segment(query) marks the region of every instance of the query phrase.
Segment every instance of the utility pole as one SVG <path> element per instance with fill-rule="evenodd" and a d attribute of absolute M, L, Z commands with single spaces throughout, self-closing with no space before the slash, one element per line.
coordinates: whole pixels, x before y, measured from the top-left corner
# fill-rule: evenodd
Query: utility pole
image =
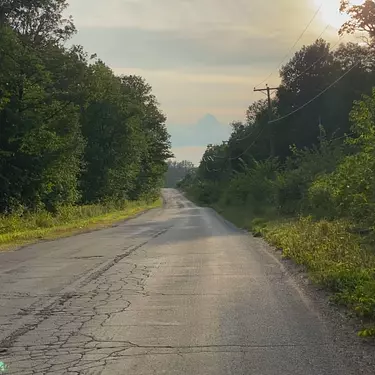
<path fill-rule="evenodd" d="M 279 88 L 270 88 L 267 84 L 265 89 L 258 89 L 254 88 L 254 92 L 267 92 L 268 104 L 268 108 L 269 122 L 273 121 L 273 114 L 271 96 L 271 92 L 272 90 L 276 90 Z M 273 157 L 275 156 L 275 151 L 274 138 L 272 130 L 272 124 L 270 123 L 268 125 L 269 129 L 270 147 L 270 156 Z"/>

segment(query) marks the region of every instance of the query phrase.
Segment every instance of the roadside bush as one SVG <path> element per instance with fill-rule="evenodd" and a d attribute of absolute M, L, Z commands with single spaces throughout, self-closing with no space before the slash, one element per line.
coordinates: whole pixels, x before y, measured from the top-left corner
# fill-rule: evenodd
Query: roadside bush
<path fill-rule="evenodd" d="M 219 184 L 215 182 L 206 181 L 204 182 L 198 183 L 195 185 L 190 187 L 185 190 L 192 199 L 197 202 L 204 205 L 211 205 L 217 203 L 220 199 L 222 190 Z"/>
<path fill-rule="evenodd" d="M 328 288 L 334 293 L 334 298 L 337 302 L 347 305 L 361 317 L 375 318 L 375 254 L 361 247 L 358 236 L 347 232 L 348 223 L 344 221 L 315 221 L 310 217 L 304 217 L 296 221 L 283 224 L 269 225 L 261 231 L 265 238 L 283 251 L 283 256 L 292 259 L 297 263 L 306 267 L 315 282 Z"/>
<path fill-rule="evenodd" d="M 342 217 L 347 218 L 358 224 L 362 224 L 373 227 L 375 218 L 375 182 L 374 178 L 375 168 L 375 159 L 365 152 L 360 153 L 346 157 L 334 173 L 325 176 L 318 179 L 314 182 L 309 190 L 309 198 L 312 206 L 319 210 L 329 217 Z"/>
<path fill-rule="evenodd" d="M 351 145 L 353 149 L 353 154 L 345 157 L 340 163 L 334 172 L 317 178 L 312 184 L 309 190 L 309 199 L 312 207 L 329 217 L 342 217 L 347 218 L 355 223 L 368 226 L 373 228 L 375 221 L 375 90 L 372 97 L 366 97 L 360 102 L 356 102 L 351 114 L 352 128 L 355 137 L 347 139 L 347 144 Z"/>
<path fill-rule="evenodd" d="M 309 206 L 311 207 L 311 211 L 316 218 L 324 218 L 330 220 L 339 217 L 339 208 L 336 203 L 333 195 L 332 186 L 332 176 L 328 174 L 325 174 L 318 177 L 311 185 L 308 190 L 308 194 Z"/>
<path fill-rule="evenodd" d="M 320 137 L 319 144 L 311 149 L 298 149 L 294 146 L 291 148 L 293 156 L 287 159 L 284 170 L 279 173 L 276 180 L 276 192 L 278 207 L 281 213 L 288 215 L 311 211 L 315 206 L 310 204 L 309 197 L 309 188 L 316 178 L 323 174 L 332 172 L 336 167 L 343 154 L 343 148 L 339 142 L 327 140 L 323 128 L 321 128 L 322 137 Z"/>
<path fill-rule="evenodd" d="M 239 173 L 232 179 L 224 193 L 223 202 L 226 205 L 235 205 L 237 206 L 244 205 L 254 212 L 260 214 L 264 208 L 274 204 L 275 196 L 275 190 L 274 181 L 278 167 L 278 163 L 276 159 L 270 159 L 263 162 L 254 161 L 252 167 L 246 167 L 245 172 L 243 173 Z"/>

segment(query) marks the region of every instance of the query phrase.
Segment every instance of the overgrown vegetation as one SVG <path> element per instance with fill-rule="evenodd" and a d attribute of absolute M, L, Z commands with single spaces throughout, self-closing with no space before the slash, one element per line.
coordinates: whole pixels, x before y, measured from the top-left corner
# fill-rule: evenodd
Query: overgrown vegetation
<path fill-rule="evenodd" d="M 299 264 L 305 266 L 313 280 L 333 292 L 333 300 L 340 304 L 348 306 L 360 317 L 364 319 L 365 323 L 373 321 L 375 317 L 375 283 L 374 279 L 375 267 L 375 255 L 373 249 L 363 245 L 361 237 L 357 234 L 349 232 L 350 223 L 343 221 L 327 221 L 323 220 L 317 221 L 310 217 L 303 217 L 297 220 L 282 224 L 275 222 L 262 227 L 255 225 L 268 241 L 283 251 L 283 256 L 292 259 Z"/>
<path fill-rule="evenodd" d="M 25 215 L 18 219 L 23 221 L 25 216 L 38 218 L 47 217 L 59 221 L 69 211 L 71 220 L 80 219 L 81 208 L 71 206 L 110 207 L 110 202 L 140 201 L 154 201 L 158 197 L 167 167 L 166 161 L 171 157 L 169 136 L 165 124 L 166 119 L 161 111 L 149 85 L 139 76 L 116 76 L 108 66 L 94 56 L 88 56 L 81 46 L 66 47 L 65 44 L 75 32 L 73 21 L 62 16 L 68 5 L 66 0 L 2 0 L 0 6 L 0 213 L 2 217 L 0 226 L 5 227 L 20 211 Z"/>
<path fill-rule="evenodd" d="M 165 176 L 165 187 L 171 188 L 175 188 L 178 182 L 184 179 L 186 175 L 195 169 L 194 165 L 192 162 L 185 160 L 178 162 L 174 160 L 169 160 L 168 163 L 168 168 L 167 172 Z"/>
<path fill-rule="evenodd" d="M 375 334 L 370 323 L 375 321 L 375 102 L 375 36 L 369 32 L 368 46 L 351 43 L 341 44 L 335 51 L 323 39 L 303 48 L 280 70 L 281 84 L 272 102 L 274 122 L 270 122 L 267 103 L 263 101 L 253 103 L 248 109 L 246 123 L 233 123 L 233 131 L 229 140 L 221 145 L 209 145 L 197 171 L 190 174 L 178 185 L 199 203 L 212 206 L 237 224 L 263 236 L 282 251 L 283 255 L 306 267 L 314 281 L 332 291 L 334 301 L 347 306 L 362 319 L 366 328 L 360 332 L 363 336 Z M 344 25 L 342 32 L 360 30 L 375 30 L 375 20 L 372 16 L 375 2 L 368 0 L 361 6 L 352 7 L 344 0 L 342 7 L 353 19 Z"/>
<path fill-rule="evenodd" d="M 160 198 L 153 202 L 140 201 L 111 203 L 103 205 L 99 205 L 63 206 L 57 213 L 53 214 L 47 211 L 35 212 L 28 212 L 23 215 L 16 213 L 0 217 L 0 251 L 14 248 L 20 245 L 28 244 L 40 240 L 53 239 L 87 231 L 104 228 L 109 226 L 116 222 L 123 220 L 152 208 L 160 207 L 162 203 Z"/>

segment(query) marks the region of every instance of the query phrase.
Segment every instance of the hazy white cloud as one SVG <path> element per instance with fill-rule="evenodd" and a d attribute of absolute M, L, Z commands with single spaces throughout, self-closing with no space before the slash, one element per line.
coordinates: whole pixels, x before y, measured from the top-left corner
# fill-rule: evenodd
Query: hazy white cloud
<path fill-rule="evenodd" d="M 256 35 L 284 33 L 286 28 L 297 32 L 302 29 L 311 18 L 311 16 L 322 2 L 321 0 L 280 0 L 269 2 L 262 0 L 119 0 L 70 0 L 70 10 L 74 15 L 75 21 L 79 27 L 95 27 L 106 28 L 123 27 L 153 30 L 184 30 L 198 35 L 208 30 L 220 28 L 249 30 L 252 35 Z M 338 4 L 339 0 L 327 0 L 323 8 L 332 11 L 334 3 Z M 327 23 L 327 19 L 323 14 L 319 17 Z"/>
<path fill-rule="evenodd" d="M 260 82 L 270 70 L 260 70 L 257 75 L 252 75 L 253 71 L 248 67 L 230 67 L 227 73 L 209 69 L 205 70 L 195 69 L 165 70 L 153 70 L 114 68 L 116 74 L 138 74 L 146 78 L 151 83 L 162 108 L 167 109 L 168 122 L 172 124 L 191 124 L 195 122 L 205 114 L 210 113 L 219 118 L 222 123 L 228 123 L 234 120 L 239 120 L 243 119 L 247 105 L 260 96 L 253 92 L 254 82 Z M 269 83 L 276 83 L 276 75 L 274 81 Z"/>
<path fill-rule="evenodd" d="M 206 146 L 209 144 L 219 144 L 228 139 L 231 132 L 231 128 L 229 125 L 220 123 L 215 116 L 211 114 L 207 114 L 196 122 L 191 124 L 177 125 L 169 124 L 169 130 L 175 147 L 198 146 Z"/>
<path fill-rule="evenodd" d="M 206 147 L 200 146 L 191 146 L 187 147 L 174 147 L 172 148 L 172 152 L 174 153 L 176 160 L 180 161 L 183 160 L 188 160 L 192 162 L 196 165 L 199 165 L 200 160 L 201 160 Z"/>
<path fill-rule="evenodd" d="M 119 74 L 140 74 L 151 84 L 168 119 L 169 126 L 174 132 L 174 145 L 182 144 L 183 130 L 179 139 L 176 128 L 193 124 L 207 113 L 214 114 L 222 124 L 243 118 L 247 106 L 253 101 L 262 97 L 251 90 L 272 71 L 275 71 L 268 84 L 278 84 L 277 68 L 282 58 L 290 48 L 321 4 L 323 0 L 275 0 L 271 3 L 261 0 L 70 0 L 71 5 L 69 9 L 79 30 L 73 42 L 81 44 L 91 53 L 95 52 Z M 340 0 L 324 0 L 322 9 L 296 48 L 300 48 L 303 44 L 312 43 L 325 29 L 323 37 L 337 39 L 337 28 L 340 19 L 336 12 Z M 194 144 L 183 145 L 192 147 L 177 148 L 179 157 L 189 152 L 202 152 L 201 148 Z"/>

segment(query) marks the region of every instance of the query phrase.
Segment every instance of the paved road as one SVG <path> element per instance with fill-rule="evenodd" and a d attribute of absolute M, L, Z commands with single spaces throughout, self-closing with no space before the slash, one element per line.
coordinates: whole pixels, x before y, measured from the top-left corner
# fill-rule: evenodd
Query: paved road
<path fill-rule="evenodd" d="M 165 190 L 166 208 L 154 210 L 116 227 L 56 241 L 42 243 L 14 252 L 0 254 L 0 360 L 8 364 L 8 374 L 35 374 L 146 375 L 157 374 L 220 375 L 224 374 L 243 375 L 336 375 L 356 374 L 344 365 L 338 349 L 334 345 L 325 323 L 309 300 L 286 274 L 283 268 L 262 243 L 227 224 L 209 209 L 197 208 L 174 190 Z"/>

